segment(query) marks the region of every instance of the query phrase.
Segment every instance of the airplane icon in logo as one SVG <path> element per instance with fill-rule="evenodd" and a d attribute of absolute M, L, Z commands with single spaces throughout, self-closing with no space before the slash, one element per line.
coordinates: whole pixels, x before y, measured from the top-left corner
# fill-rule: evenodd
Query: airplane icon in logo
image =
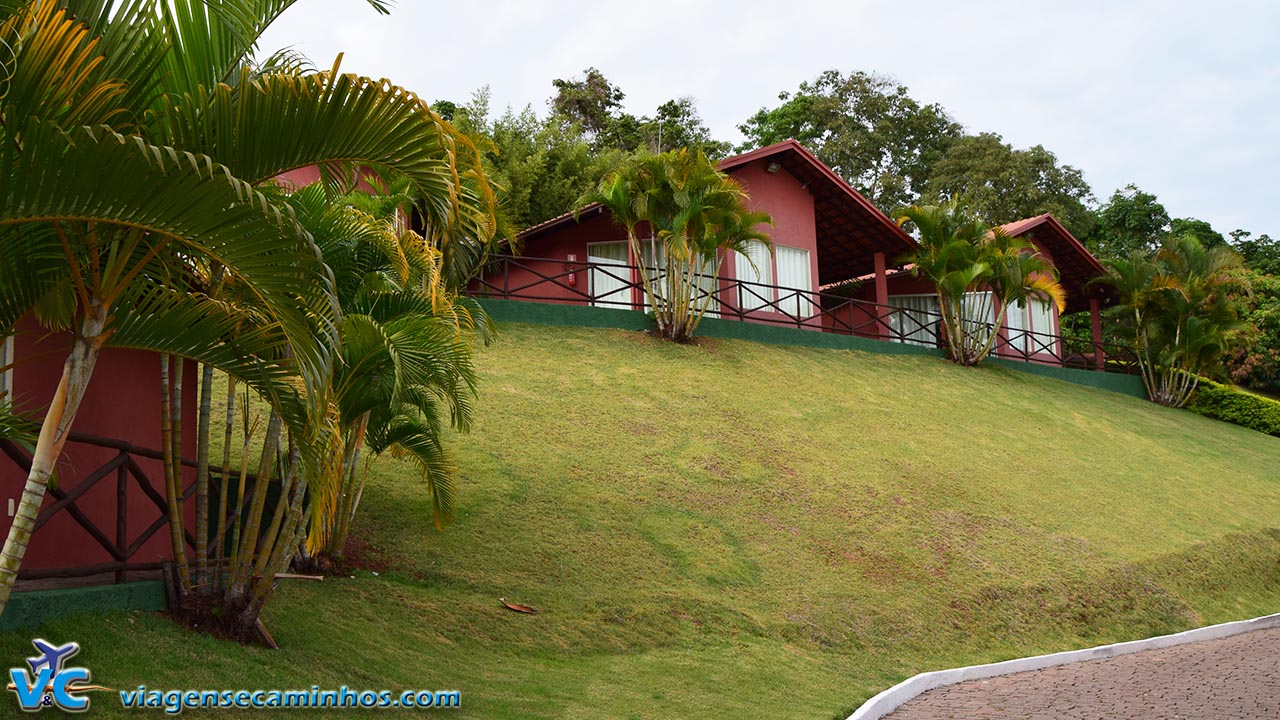
<path fill-rule="evenodd" d="M 34 658 L 28 658 L 27 661 L 31 668 L 33 675 L 39 675 L 41 668 L 48 667 L 55 676 L 62 671 L 66 661 L 79 652 L 80 646 L 75 642 L 71 642 L 57 648 L 43 639 L 34 639 L 33 644 L 42 655 Z"/>

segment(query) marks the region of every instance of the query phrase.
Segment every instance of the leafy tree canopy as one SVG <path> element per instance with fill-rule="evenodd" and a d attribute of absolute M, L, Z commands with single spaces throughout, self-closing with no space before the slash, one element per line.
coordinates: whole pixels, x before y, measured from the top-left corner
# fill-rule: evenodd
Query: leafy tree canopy
<path fill-rule="evenodd" d="M 1176 218 L 1170 221 L 1170 234 L 1174 236 L 1190 236 L 1196 238 L 1205 249 L 1210 249 L 1227 243 L 1222 234 L 1213 229 L 1209 222 L 1193 218 Z"/>
<path fill-rule="evenodd" d="M 483 147 L 486 173 L 499 188 L 501 223 L 504 236 L 511 237 L 519 230 L 571 210 L 578 198 L 623 161 L 628 154 L 614 149 L 596 150 L 580 124 L 555 114 L 540 119 L 530 106 L 519 111 L 509 108 L 495 118 L 491 112 L 489 87 L 477 91 L 466 104 L 461 105 L 448 101 L 436 101 L 431 107 L 453 112 L 453 124 Z"/>
<path fill-rule="evenodd" d="M 1023 150 L 1016 150 L 996 133 L 984 133 L 977 135 L 968 135 L 955 140 L 940 160 L 934 164 L 923 190 L 925 198 L 940 198 L 958 195 L 966 198 L 968 209 L 990 224 L 1002 224 L 1049 212 L 1076 236 L 1083 237 L 1091 231 L 1094 223 L 1093 214 L 1086 205 L 1092 201 L 1092 193 L 1080 170 L 1068 165 L 1060 165 L 1055 155 L 1040 145 Z"/>
<path fill-rule="evenodd" d="M 1258 272 L 1275 276 L 1280 276 L 1280 241 L 1275 240 L 1265 233 L 1254 238 L 1251 232 L 1238 229 L 1230 233 L 1233 245 L 1244 258 L 1247 265 Z"/>
<path fill-rule="evenodd" d="M 440 99 L 431 104 L 433 109 L 485 149 L 486 172 L 500 190 L 503 234 L 509 237 L 519 230 L 574 209 L 576 200 L 637 152 L 655 153 L 661 150 L 684 147 L 718 160 L 730 151 L 729 143 L 715 140 L 702 119 L 692 98 L 672 99 L 658 107 L 653 117 L 637 116 L 624 112 L 621 104 L 626 95 L 596 68 L 587 68 L 582 78 L 553 80 L 556 94 L 549 102 L 551 112 L 541 118 L 530 105 L 519 111 L 509 107 L 501 115 L 493 116 L 489 87 L 480 88 L 466 104 Z"/>
<path fill-rule="evenodd" d="M 1280 276 L 1266 275 L 1252 268 L 1243 272 L 1245 282 L 1252 290 L 1248 293 L 1236 293 L 1233 297 L 1239 315 L 1244 322 L 1239 331 L 1234 353 L 1226 359 L 1231 378 L 1235 383 L 1276 396 L 1280 396 Z"/>
<path fill-rule="evenodd" d="M 1170 216 L 1155 195 L 1143 191 L 1133 184 L 1128 184 L 1125 188 L 1115 191 L 1109 200 L 1097 211 L 1097 223 L 1094 231 L 1085 242 L 1093 252 L 1101 257 L 1126 257 L 1136 252 L 1147 254 L 1154 253 L 1164 239 L 1170 235 Z"/>
<path fill-rule="evenodd" d="M 585 70 L 583 79 L 556 79 L 551 82 L 558 92 L 550 102 L 554 112 L 577 123 L 587 132 L 599 135 L 605 133 L 620 113 L 625 93 L 618 87 L 614 85 L 596 68 L 590 67 Z"/>
<path fill-rule="evenodd" d="M 697 110 L 695 100 L 690 97 L 669 100 L 659 106 L 653 116 L 637 116 L 624 111 L 622 101 L 626 96 L 618 86 L 612 84 L 598 69 L 592 67 L 585 70 L 582 78 L 552 80 L 557 92 L 550 102 L 553 117 L 575 124 L 592 140 L 593 149 L 598 151 L 619 150 L 626 152 L 644 151 L 654 153 L 684 147 L 701 152 L 713 160 L 726 156 L 732 147 L 729 143 L 715 140 Z"/>
<path fill-rule="evenodd" d="M 738 149 L 744 151 L 792 138 L 802 143 L 880 208 L 890 213 L 915 201 L 934 165 L 961 134 L 961 127 L 937 104 L 922 105 L 909 96 L 907 88 L 886 77 L 860 72 L 845 74 L 829 69 L 812 82 L 803 82 L 795 93 L 785 92 L 779 94 L 780 106 L 761 109 L 739 127 L 747 139 Z"/>

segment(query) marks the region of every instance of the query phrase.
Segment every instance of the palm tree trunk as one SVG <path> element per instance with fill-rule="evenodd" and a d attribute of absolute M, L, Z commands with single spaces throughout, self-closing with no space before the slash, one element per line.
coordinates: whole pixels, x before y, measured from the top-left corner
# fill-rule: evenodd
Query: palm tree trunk
<path fill-rule="evenodd" d="M 258 555 L 251 577 L 255 578 L 263 576 L 280 534 L 281 526 L 285 519 L 288 506 L 287 500 L 292 493 L 292 489 L 300 473 L 299 450 L 295 447 L 290 450 L 289 465 L 281 484 L 281 492 L 270 525 L 261 539 L 262 550 Z"/>
<path fill-rule="evenodd" d="M 234 377 L 229 376 L 228 381 L 224 435 L 224 449 L 219 488 L 219 505 L 216 523 L 214 546 L 214 587 L 221 588 L 223 575 L 223 561 L 225 553 L 224 542 L 228 522 L 227 511 L 231 465 L 231 444 L 234 428 L 236 388 L 236 381 Z"/>
<path fill-rule="evenodd" d="M 45 417 L 32 458 L 31 469 L 12 524 L 0 554 L 0 615 L 4 611 L 23 561 L 43 500 L 48 480 L 60 455 L 91 377 L 103 344 L 107 338 L 105 331 L 107 309 L 99 302 L 94 302 L 75 337 L 71 351 L 66 360 L 60 381 Z"/>
<path fill-rule="evenodd" d="M 638 238 L 633 231 L 628 229 L 628 243 L 631 251 L 639 267 L 639 272 L 646 299 L 653 309 L 657 323 L 657 329 L 660 335 L 666 335 L 666 325 L 659 309 L 658 302 L 645 262 L 642 247 Z M 654 247 L 656 267 L 656 244 Z"/>
<path fill-rule="evenodd" d="M 328 541 L 328 554 L 335 559 L 341 559 L 348 538 L 352 519 L 355 513 L 361 488 L 357 491 L 355 479 L 360 460 L 361 453 L 370 415 L 367 411 L 358 422 L 350 453 L 343 467 L 343 485 L 340 504 L 335 513 L 335 525 Z"/>
<path fill-rule="evenodd" d="M 263 553 L 270 552 L 270 558 L 266 565 L 265 570 L 252 589 L 251 595 L 241 618 L 242 623 L 248 625 L 255 622 L 275 590 L 275 579 L 278 573 L 289 567 L 293 560 L 295 554 L 305 538 L 306 524 L 303 522 L 307 483 L 300 471 L 294 477 L 292 491 L 289 495 L 289 511 L 283 528 L 276 539 L 274 547 L 265 549 Z M 282 495 L 281 502 L 286 496 Z"/>
<path fill-rule="evenodd" d="M 232 558 L 230 597 L 235 598 L 243 594 L 249 581 L 254 558 L 261 530 L 261 521 L 275 463 L 276 451 L 281 430 L 282 420 L 281 415 L 273 410 L 270 415 L 259 464 L 257 477 L 248 515 L 240 523 L 243 527 L 241 542 L 238 555 Z"/>
<path fill-rule="evenodd" d="M 252 429 L 246 418 L 243 433 L 238 487 L 234 506 L 231 510 L 231 517 L 224 519 L 223 523 L 224 531 L 229 530 L 232 536 L 231 547 L 227 568 L 228 578 L 236 560 L 239 556 L 241 541 L 241 512 L 245 501 L 250 445 L 252 436 L 257 424 L 255 419 Z M 247 419 L 248 407 L 248 401 L 247 397 L 243 408 Z M 220 546 L 222 541 L 222 533 L 216 538 Z"/>
<path fill-rule="evenodd" d="M 196 584 L 203 586 L 208 582 L 209 484 L 209 459 L 214 368 L 207 364 L 202 367 L 202 374 L 199 398 L 200 403 L 197 433 L 196 508 Z"/>
<path fill-rule="evenodd" d="M 186 560 L 181 481 L 180 428 L 181 396 L 171 380 L 170 364 L 175 358 L 169 355 L 161 355 L 161 407 L 163 462 L 165 471 L 167 507 L 172 555 L 179 573 L 180 591 L 183 595 L 190 587 L 189 569 Z M 173 373 L 178 384 L 182 381 L 178 371 Z M 178 366 L 182 366 L 182 360 L 178 359 Z"/>

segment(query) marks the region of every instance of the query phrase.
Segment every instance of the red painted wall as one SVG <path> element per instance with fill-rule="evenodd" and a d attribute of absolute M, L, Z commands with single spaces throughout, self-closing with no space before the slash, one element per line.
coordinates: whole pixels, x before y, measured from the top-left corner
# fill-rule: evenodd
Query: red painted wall
<path fill-rule="evenodd" d="M 472 283 L 472 290 L 499 297 L 509 290 L 516 299 L 555 303 L 585 304 L 590 296 L 589 275 L 585 268 L 589 243 L 626 241 L 626 231 L 605 214 L 593 214 L 576 223 L 531 239 L 526 244 L 521 255 L 503 269 L 485 274 L 482 283 Z M 570 263 L 568 259 L 572 254 L 577 264 Z"/>
<path fill-rule="evenodd" d="M 153 353 L 107 348 L 101 354 L 72 430 L 126 441 L 145 448 L 161 448 L 159 356 Z M 50 334 L 29 320 L 19 324 L 19 333 L 15 339 L 14 398 L 18 406 L 42 416 L 56 389 L 71 342 L 70 333 Z M 111 562 L 113 558 L 64 510 L 34 534 L 23 565 L 24 569 L 58 568 Z M 117 451 L 68 441 L 57 467 L 57 487 L 70 493 L 82 478 L 113 458 Z M 97 525 L 110 540 L 115 541 L 117 483 L 114 471 L 76 501 L 77 507 Z M 184 456 L 194 458 L 198 378 L 195 363 L 188 361 L 184 367 L 183 384 L 184 405 L 183 430 Z M 12 520 L 7 513 L 8 499 L 18 502 L 27 476 L 6 456 L 0 454 L 0 533 L 7 533 Z M 162 514 L 130 477 L 127 497 L 130 543 Z M 170 557 L 167 529 L 160 530 L 129 561 L 146 564 Z M 134 456 L 159 493 L 164 495 L 164 477 L 161 462 Z M 194 504 L 187 505 L 188 521 L 194 521 Z M 194 481 L 194 471 L 186 470 L 186 483 Z M 45 508 L 56 500 L 46 493 Z"/>
<path fill-rule="evenodd" d="M 769 213 L 775 226 L 761 228 L 771 236 L 774 245 L 807 250 L 809 254 L 810 274 L 810 289 L 816 292 L 818 288 L 818 256 L 814 199 L 802 183 L 783 168 L 772 174 L 767 171 L 768 159 L 762 159 L 733 169 L 730 173 L 746 190 L 749 198 L 748 203 L 750 209 Z M 764 322 L 786 321 L 788 316 L 769 310 L 758 310 L 746 313 L 746 318 Z M 738 278 L 733 256 L 725 264 L 723 275 L 729 278 Z M 776 258 L 770 272 L 775 285 L 778 281 Z"/>

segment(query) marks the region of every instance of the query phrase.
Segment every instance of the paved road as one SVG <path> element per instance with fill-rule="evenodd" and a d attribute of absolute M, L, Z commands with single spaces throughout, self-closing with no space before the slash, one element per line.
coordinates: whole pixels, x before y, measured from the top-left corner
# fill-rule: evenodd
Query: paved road
<path fill-rule="evenodd" d="M 1252 632 L 1221 639 L 963 683 L 927 691 L 885 717 L 891 720 L 1171 720 L 1275 720 L 1280 717 L 1280 628 Z"/>

